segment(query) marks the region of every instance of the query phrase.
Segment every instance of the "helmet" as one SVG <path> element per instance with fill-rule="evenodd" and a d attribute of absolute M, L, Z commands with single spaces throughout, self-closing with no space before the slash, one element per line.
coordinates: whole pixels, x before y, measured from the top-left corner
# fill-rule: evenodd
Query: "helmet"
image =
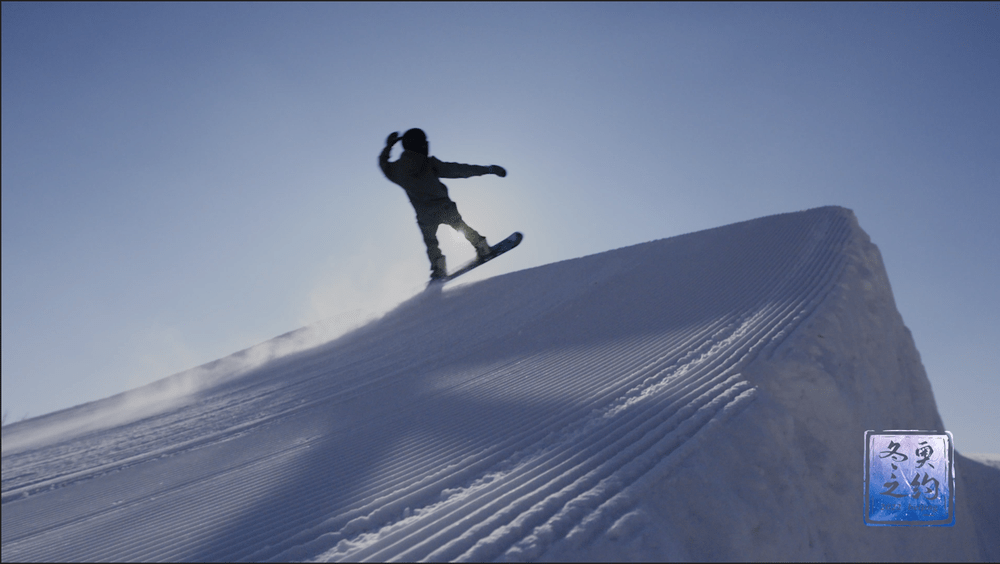
<path fill-rule="evenodd" d="M 417 152 L 426 156 L 428 153 L 428 143 L 424 131 L 418 128 L 414 128 L 405 132 L 402 137 L 402 144 L 404 149 Z"/>

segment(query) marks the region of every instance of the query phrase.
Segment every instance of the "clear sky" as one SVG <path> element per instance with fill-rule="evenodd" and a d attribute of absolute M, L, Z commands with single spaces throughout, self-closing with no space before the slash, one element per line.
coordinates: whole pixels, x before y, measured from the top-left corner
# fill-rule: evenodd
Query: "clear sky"
<path fill-rule="evenodd" d="M 438 3 L 2 4 L 2 405 L 14 420 L 98 399 L 215 359 L 315 321 L 334 318 L 346 324 L 421 291 L 430 271 L 412 210 L 402 191 L 383 177 L 375 162 L 388 133 L 421 126 L 441 160 L 506 166 L 509 176 L 446 181 L 466 221 L 494 242 L 519 229 L 527 236 L 520 249 L 467 277 L 474 279 L 772 214 L 832 204 L 852 208 L 884 256 L 899 309 L 919 348 L 946 424 L 961 452 L 1000 452 L 998 342 L 1000 259 L 1000 7 L 996 4 L 652 4 Z M 472 256 L 472 248 L 441 231 L 452 266 Z"/>

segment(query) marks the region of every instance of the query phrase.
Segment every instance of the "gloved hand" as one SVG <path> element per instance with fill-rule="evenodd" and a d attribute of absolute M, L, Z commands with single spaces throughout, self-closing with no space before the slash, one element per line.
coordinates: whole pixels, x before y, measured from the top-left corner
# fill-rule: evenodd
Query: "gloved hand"
<path fill-rule="evenodd" d="M 506 177 L 506 171 L 504 168 L 497 165 L 489 165 L 489 172 L 496 175 L 500 177 Z"/>
<path fill-rule="evenodd" d="M 395 144 L 399 139 L 400 137 L 399 132 L 393 132 L 388 136 L 386 140 L 386 144 L 387 146 L 391 146 Z"/>

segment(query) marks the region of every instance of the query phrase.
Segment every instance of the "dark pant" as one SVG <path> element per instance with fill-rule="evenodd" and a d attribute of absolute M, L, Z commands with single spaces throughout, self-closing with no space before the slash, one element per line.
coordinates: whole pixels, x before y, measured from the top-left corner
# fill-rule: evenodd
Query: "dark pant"
<path fill-rule="evenodd" d="M 448 225 L 463 234 L 473 246 L 477 245 L 483 238 L 480 234 L 465 223 L 458 212 L 457 207 L 452 202 L 451 205 L 431 210 L 418 210 L 417 221 L 427 248 L 427 254 L 433 268 L 436 261 L 443 255 L 440 249 L 436 234 L 438 227 L 442 224 Z"/>

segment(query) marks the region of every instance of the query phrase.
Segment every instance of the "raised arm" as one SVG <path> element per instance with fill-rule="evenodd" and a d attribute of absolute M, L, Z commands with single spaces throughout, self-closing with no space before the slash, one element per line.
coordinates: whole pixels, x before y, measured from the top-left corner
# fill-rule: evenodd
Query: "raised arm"
<path fill-rule="evenodd" d="M 379 165 L 384 174 L 388 177 L 389 175 L 389 161 L 391 150 L 395 143 L 399 140 L 399 136 L 398 132 L 392 132 L 387 138 L 385 147 L 380 154 L 379 159 Z"/>

